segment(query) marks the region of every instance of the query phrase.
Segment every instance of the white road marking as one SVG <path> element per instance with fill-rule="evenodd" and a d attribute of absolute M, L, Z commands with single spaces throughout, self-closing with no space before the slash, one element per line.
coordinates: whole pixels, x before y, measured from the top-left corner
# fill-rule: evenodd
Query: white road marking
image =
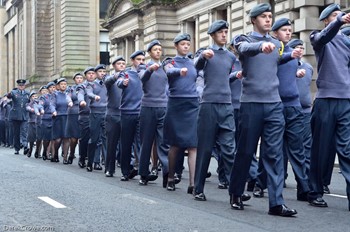
<path fill-rule="evenodd" d="M 347 197 L 347 196 L 335 194 L 326 194 L 324 195 L 332 196 L 340 198 L 342 198 L 346 199 Z"/>
<path fill-rule="evenodd" d="M 334 194 L 324 194 L 324 196 L 331 196 L 335 197 L 342 198 L 346 199 L 348 197 L 344 195 Z M 297 189 L 293 189 L 296 190 L 297 192 Z"/>
<path fill-rule="evenodd" d="M 48 197 L 44 196 L 42 197 L 37 197 L 41 200 L 56 208 L 65 208 L 67 207 L 62 204 Z"/>
<path fill-rule="evenodd" d="M 140 197 L 130 194 L 121 194 L 121 196 L 129 199 L 138 201 L 142 203 L 149 204 L 156 204 L 157 202 L 153 200 L 146 198 Z"/>

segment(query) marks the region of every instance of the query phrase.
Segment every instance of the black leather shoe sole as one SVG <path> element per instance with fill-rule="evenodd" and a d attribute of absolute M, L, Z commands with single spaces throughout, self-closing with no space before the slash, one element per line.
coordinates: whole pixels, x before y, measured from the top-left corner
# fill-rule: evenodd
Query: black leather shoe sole
<path fill-rule="evenodd" d="M 248 194 L 244 194 L 241 196 L 241 200 L 243 201 L 247 201 L 251 199 L 251 196 Z"/>

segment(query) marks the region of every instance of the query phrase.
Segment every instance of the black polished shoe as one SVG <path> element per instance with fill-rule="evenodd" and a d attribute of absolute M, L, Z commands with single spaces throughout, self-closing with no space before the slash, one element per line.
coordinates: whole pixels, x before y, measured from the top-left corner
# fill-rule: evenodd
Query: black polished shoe
<path fill-rule="evenodd" d="M 287 206 L 283 204 L 284 205 L 280 205 L 270 208 L 268 212 L 269 215 L 272 215 L 286 217 L 290 217 L 297 214 L 297 211 L 295 209 L 291 209 L 287 207 Z"/>
<path fill-rule="evenodd" d="M 248 182 L 247 183 L 247 191 L 252 192 L 254 191 L 255 183 L 256 185 L 256 180 L 252 180 Z"/>
<path fill-rule="evenodd" d="M 44 154 L 43 153 L 42 158 L 44 161 L 47 160 L 47 156 Z"/>
<path fill-rule="evenodd" d="M 169 191 L 175 191 L 175 182 L 173 181 L 167 181 L 167 184 L 166 189 Z"/>
<path fill-rule="evenodd" d="M 27 155 L 29 151 L 29 148 L 28 147 L 24 147 L 24 155 Z M 29 155 L 28 157 L 30 157 Z"/>
<path fill-rule="evenodd" d="M 84 161 L 80 161 L 79 160 L 78 165 L 80 168 L 85 168 L 86 166 L 86 165 Z"/>
<path fill-rule="evenodd" d="M 147 177 L 142 177 L 141 175 L 141 179 L 139 181 L 139 185 L 147 185 L 148 182 Z"/>
<path fill-rule="evenodd" d="M 50 162 L 56 162 L 55 158 L 53 157 L 51 157 L 50 160 Z"/>
<path fill-rule="evenodd" d="M 193 194 L 194 186 L 188 186 L 187 193 L 189 194 Z"/>
<path fill-rule="evenodd" d="M 241 200 L 244 201 L 242 202 L 247 201 L 251 199 L 251 196 L 249 194 L 245 193 L 241 196 Z"/>
<path fill-rule="evenodd" d="M 113 173 L 112 173 L 108 171 L 106 171 L 105 174 L 106 177 L 113 177 Z"/>
<path fill-rule="evenodd" d="M 68 161 L 69 160 L 63 159 L 63 163 L 64 165 L 68 165 L 69 164 Z"/>
<path fill-rule="evenodd" d="M 150 175 L 158 176 L 158 168 L 156 167 L 152 167 Z"/>
<path fill-rule="evenodd" d="M 242 201 L 242 197 L 236 197 L 232 195 L 230 195 L 230 204 L 232 209 L 239 210 L 244 210 L 244 206 Z"/>
<path fill-rule="evenodd" d="M 253 193 L 253 196 L 257 198 L 261 198 L 264 197 L 264 193 L 263 189 L 259 188 L 261 187 L 255 186 Z"/>
<path fill-rule="evenodd" d="M 138 170 L 134 168 L 130 171 L 130 172 L 128 176 L 128 179 L 132 179 L 138 175 Z"/>
<path fill-rule="evenodd" d="M 208 171 L 206 177 L 206 178 L 210 178 L 212 174 L 210 173 L 212 172 Z"/>
<path fill-rule="evenodd" d="M 163 188 L 166 188 L 168 183 L 168 173 L 164 175 L 163 176 L 163 181 L 162 182 Z"/>
<path fill-rule="evenodd" d="M 53 162 L 59 163 L 60 162 L 58 157 L 57 157 L 53 160 L 56 160 Z"/>
<path fill-rule="evenodd" d="M 149 174 L 146 178 L 147 181 L 153 181 L 157 180 L 158 176 L 156 175 Z"/>
<path fill-rule="evenodd" d="M 99 163 L 95 163 L 94 166 L 94 170 L 102 170 L 102 168 L 100 164 Z"/>
<path fill-rule="evenodd" d="M 19 155 L 19 151 L 15 151 L 14 153 L 15 155 Z"/>
<path fill-rule="evenodd" d="M 220 189 L 227 189 L 228 187 L 228 183 L 224 182 L 219 182 L 218 187 Z"/>
<path fill-rule="evenodd" d="M 124 181 L 129 181 L 129 180 L 128 176 L 124 175 L 120 177 L 122 178 L 119 180 Z"/>
<path fill-rule="evenodd" d="M 329 185 L 325 185 L 324 184 L 323 189 L 324 194 L 330 194 L 330 190 L 328 186 Z"/>
<path fill-rule="evenodd" d="M 27 154 L 27 157 L 30 158 L 32 154 L 32 150 L 30 148 Z"/>
<path fill-rule="evenodd" d="M 206 201 L 206 197 L 204 193 L 198 193 L 194 192 L 194 199 L 198 201 Z"/>
<path fill-rule="evenodd" d="M 176 185 L 177 184 L 181 182 L 182 176 L 183 175 L 179 174 L 175 173 L 174 177 L 174 181 Z"/>
<path fill-rule="evenodd" d="M 328 207 L 327 203 L 325 202 L 323 198 L 319 197 L 317 199 L 311 200 L 310 198 L 309 203 L 311 206 L 320 207 Z"/>
<path fill-rule="evenodd" d="M 89 172 L 92 172 L 93 170 L 92 165 L 87 165 L 86 169 L 88 173 Z"/>
<path fill-rule="evenodd" d="M 73 162 L 74 156 L 69 156 L 68 159 L 68 164 L 72 164 Z"/>

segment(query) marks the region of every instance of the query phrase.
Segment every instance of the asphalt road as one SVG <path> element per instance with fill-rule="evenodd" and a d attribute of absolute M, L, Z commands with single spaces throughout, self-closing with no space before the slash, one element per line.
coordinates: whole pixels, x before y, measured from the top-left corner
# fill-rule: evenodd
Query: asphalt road
<path fill-rule="evenodd" d="M 345 180 L 335 167 L 330 188 L 333 195 L 327 195 L 324 199 L 328 202 L 329 208 L 316 208 L 296 200 L 295 182 L 290 171 L 284 195 L 287 206 L 294 208 L 299 212 L 295 218 L 285 218 L 268 215 L 268 200 L 266 196 L 261 199 L 252 198 L 247 204 L 244 211 L 235 211 L 230 208 L 227 190 L 221 190 L 217 188 L 216 161 L 212 160 L 210 169 L 213 174 L 208 180 L 205 187 L 207 202 L 194 201 L 192 196 L 186 193 L 188 182 L 188 173 L 186 168 L 182 181 L 174 192 L 169 192 L 161 187 L 162 177 L 147 186 L 139 186 L 137 178 L 128 182 L 120 182 L 120 169 L 116 169 L 116 175 L 112 178 L 105 178 L 103 171 L 94 171 L 90 174 L 84 169 L 79 169 L 76 158 L 73 165 L 64 165 L 27 157 L 23 155 L 14 155 L 11 149 L 0 147 L 0 231 L 113 231 L 178 231 L 182 232 L 223 231 L 349 231 L 350 225 L 350 214 L 345 193 Z"/>

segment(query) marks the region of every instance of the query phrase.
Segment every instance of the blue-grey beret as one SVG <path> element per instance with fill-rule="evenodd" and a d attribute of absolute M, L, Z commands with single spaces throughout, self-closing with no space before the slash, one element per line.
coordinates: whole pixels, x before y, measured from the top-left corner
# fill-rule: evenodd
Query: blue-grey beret
<path fill-rule="evenodd" d="M 55 84 L 57 84 L 58 79 L 54 79 L 52 82 Z"/>
<path fill-rule="evenodd" d="M 84 75 L 80 72 L 78 72 L 74 74 L 73 76 L 73 80 L 77 77 L 75 76 L 80 76 L 78 75 L 82 76 Z"/>
<path fill-rule="evenodd" d="M 272 27 L 271 29 L 272 31 L 276 31 L 280 28 L 287 25 L 291 25 L 291 21 L 287 18 L 281 18 L 276 21 L 275 22 Z"/>
<path fill-rule="evenodd" d="M 26 82 L 26 80 L 24 79 L 19 79 L 15 82 L 20 85 L 24 85 Z"/>
<path fill-rule="evenodd" d="M 328 6 L 322 11 L 320 15 L 319 20 L 322 21 L 327 18 L 328 18 L 328 17 L 331 13 L 335 11 L 339 11 L 341 10 L 339 5 L 334 3 Z"/>
<path fill-rule="evenodd" d="M 149 52 L 152 48 L 152 47 L 156 45 L 160 45 L 161 47 L 161 44 L 159 40 L 154 40 L 150 42 L 147 47 L 147 52 Z"/>
<path fill-rule="evenodd" d="M 68 81 L 64 78 L 60 78 L 58 79 L 56 84 L 58 84 L 62 82 L 66 82 Z"/>
<path fill-rule="evenodd" d="M 51 86 L 55 86 L 56 84 L 53 82 L 49 82 L 46 86 L 47 89 L 51 87 Z"/>
<path fill-rule="evenodd" d="M 39 88 L 39 92 L 44 89 L 47 89 L 47 87 L 48 86 L 44 85 Z"/>
<path fill-rule="evenodd" d="M 215 21 L 210 25 L 208 29 L 207 34 L 211 34 L 224 28 L 228 29 L 227 28 L 229 27 L 229 23 L 227 21 L 221 20 L 217 20 Z"/>
<path fill-rule="evenodd" d="M 271 5 L 268 3 L 263 3 L 259 4 L 255 6 L 251 9 L 249 14 L 251 18 L 256 17 L 261 14 L 265 12 L 271 12 Z"/>
<path fill-rule="evenodd" d="M 94 68 L 95 70 L 95 68 L 91 66 L 90 66 L 86 68 L 83 73 L 84 73 L 85 76 L 86 74 L 86 73 L 90 71 L 94 71 L 95 72 Z"/>
<path fill-rule="evenodd" d="M 347 26 L 341 29 L 341 32 L 347 36 L 350 36 L 350 25 L 348 26 Z"/>
<path fill-rule="evenodd" d="M 302 40 L 298 39 L 294 39 L 290 40 L 287 44 L 287 46 L 288 46 L 292 48 L 294 48 L 299 45 L 303 45 L 304 44 Z"/>
<path fill-rule="evenodd" d="M 35 91 L 31 91 L 29 97 L 30 98 L 35 94 L 37 94 L 37 92 Z"/>
<path fill-rule="evenodd" d="M 133 59 L 140 55 L 145 56 L 145 52 L 142 50 L 139 50 L 135 51 L 135 52 L 131 54 L 130 59 Z"/>
<path fill-rule="evenodd" d="M 98 64 L 94 69 L 95 73 L 96 72 L 100 69 L 106 69 L 106 65 L 104 64 Z"/>
<path fill-rule="evenodd" d="M 117 62 L 123 60 L 121 61 L 125 61 L 125 60 L 123 56 L 118 56 L 113 60 L 112 65 L 113 65 Z"/>
<path fill-rule="evenodd" d="M 191 41 L 191 37 L 190 34 L 186 33 L 182 33 L 184 34 L 180 34 L 175 37 L 173 41 L 175 44 L 183 40 L 190 41 Z"/>

